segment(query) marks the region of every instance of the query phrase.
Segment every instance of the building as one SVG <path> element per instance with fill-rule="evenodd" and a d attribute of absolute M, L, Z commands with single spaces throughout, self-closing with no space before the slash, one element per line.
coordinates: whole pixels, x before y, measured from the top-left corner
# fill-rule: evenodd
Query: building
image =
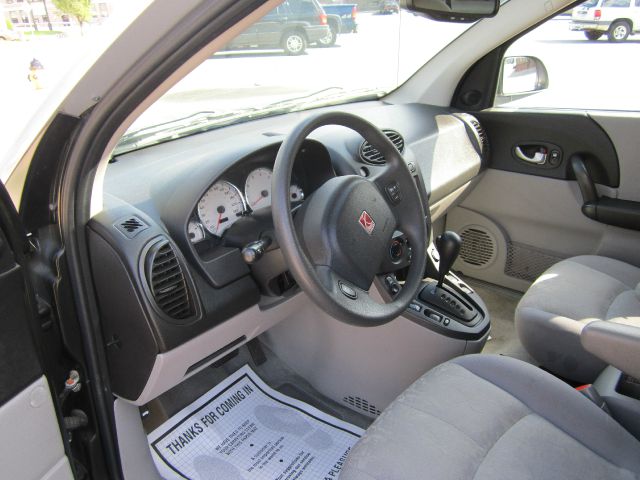
<path fill-rule="evenodd" d="M 58 10 L 51 0 L 0 0 L 0 5 L 2 9 L 5 21 L 9 21 L 16 28 L 23 30 L 59 30 L 76 24 L 76 20 Z M 99 23 L 104 19 L 110 16 L 111 12 L 111 1 L 91 1 L 92 22 Z"/>

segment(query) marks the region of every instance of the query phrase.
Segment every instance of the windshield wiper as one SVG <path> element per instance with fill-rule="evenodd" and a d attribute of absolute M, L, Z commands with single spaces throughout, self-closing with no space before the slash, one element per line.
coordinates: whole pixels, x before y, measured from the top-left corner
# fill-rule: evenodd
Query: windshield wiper
<path fill-rule="evenodd" d="M 351 100 L 357 100 L 378 99 L 387 92 L 376 89 L 346 90 L 340 87 L 329 87 L 307 95 L 279 101 L 260 107 L 253 107 L 232 111 L 218 112 L 206 111 L 200 112 L 175 120 L 152 126 L 142 128 L 124 135 L 118 143 L 112 154 L 114 156 L 130 152 L 138 149 L 210 130 L 219 127 L 276 114 L 280 114 L 333 104 Z"/>

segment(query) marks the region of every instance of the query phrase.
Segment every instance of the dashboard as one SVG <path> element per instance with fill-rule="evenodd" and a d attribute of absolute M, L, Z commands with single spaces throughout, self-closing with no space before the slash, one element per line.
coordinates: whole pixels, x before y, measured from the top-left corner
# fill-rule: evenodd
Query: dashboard
<path fill-rule="evenodd" d="M 118 339 L 118 347 L 106 349 L 113 391 L 119 396 L 140 405 L 281 320 L 291 300 L 302 297 L 277 244 L 271 216 L 271 181 L 276 155 L 285 136 L 301 119 L 331 107 L 251 121 L 175 140 L 111 158 L 104 180 L 103 208 L 88 224 L 89 249 L 104 338 Z M 483 170 L 488 153 L 488 142 L 475 117 L 438 107 L 415 104 L 393 105 L 372 101 L 339 106 L 341 110 L 359 115 L 381 128 L 401 152 L 421 194 L 425 208 L 451 196 L 474 180 Z M 384 167 L 384 158 L 356 132 L 339 126 L 324 126 L 311 134 L 297 154 L 291 177 L 290 204 L 293 213 L 328 180 L 341 175 L 371 176 Z M 243 249 L 258 242 L 264 247 L 260 260 L 252 264 L 242 255 Z M 390 260 L 387 271 L 402 269 L 407 264 Z"/>

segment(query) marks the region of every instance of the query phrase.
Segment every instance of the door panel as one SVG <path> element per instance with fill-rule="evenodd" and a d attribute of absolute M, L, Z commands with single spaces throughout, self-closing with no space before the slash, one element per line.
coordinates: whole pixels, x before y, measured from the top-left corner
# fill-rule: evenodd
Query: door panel
<path fill-rule="evenodd" d="M 65 452 L 61 434 L 49 387 L 44 376 L 40 359 L 29 325 L 35 325 L 35 314 L 34 297 L 24 267 L 26 263 L 24 255 L 26 240 L 14 208 L 4 187 L 0 182 L 0 299 L 0 393 L 0 461 L 2 478 L 39 479 L 44 478 L 69 479 L 73 477 Z"/>
<path fill-rule="evenodd" d="M 9 479 L 72 479 L 73 475 L 61 441 L 60 432 L 46 379 L 43 375 L 0 408 L 0 442 L 3 446 L 0 450 L 0 465 L 2 465 L 2 477 Z"/>
<path fill-rule="evenodd" d="M 611 139 L 617 151 L 620 173 L 620 179 L 618 191 L 618 198 L 635 201 L 640 201 L 640 141 L 638 136 L 640 131 L 640 114 L 633 112 L 628 113 L 618 112 L 592 112 L 591 117 L 598 123 Z"/>
<path fill-rule="evenodd" d="M 491 143 L 491 168 L 531 175 L 561 179 L 574 179 L 568 160 L 574 154 L 584 155 L 595 182 L 616 188 L 619 183 L 619 172 L 618 159 L 614 145 L 601 126 L 584 112 L 572 113 L 548 112 L 494 109 L 476 113 L 486 131 Z M 515 151 L 518 146 L 531 146 L 539 144 L 550 147 L 547 161 L 542 165 L 530 163 L 517 157 Z M 550 152 L 555 149 L 559 154 L 557 160 L 552 160 Z"/>
<path fill-rule="evenodd" d="M 493 148 L 491 164 L 472 192 L 447 217 L 447 229 L 456 230 L 470 239 L 454 267 L 466 275 L 522 291 L 542 272 L 560 259 L 583 254 L 597 254 L 619 259 L 640 266 L 640 232 L 607 225 L 587 218 L 582 212 L 583 199 L 576 181 L 571 178 L 572 174 L 568 164 L 562 166 L 551 177 L 546 170 L 527 165 L 523 167 L 512 154 L 513 145 L 521 138 L 530 138 L 557 144 L 563 148 L 563 159 L 575 152 L 590 158 L 590 170 L 599 172 L 597 189 L 600 196 L 640 201 L 640 164 L 637 160 L 638 143 L 637 134 L 640 129 L 640 116 L 629 114 L 606 115 L 600 112 L 586 117 L 591 126 L 578 131 L 571 122 L 566 127 L 567 135 L 563 135 L 564 127 L 557 123 L 557 114 L 540 112 L 532 116 L 528 112 L 494 111 L 482 115 Z M 610 145 L 594 147 L 593 138 Z"/>

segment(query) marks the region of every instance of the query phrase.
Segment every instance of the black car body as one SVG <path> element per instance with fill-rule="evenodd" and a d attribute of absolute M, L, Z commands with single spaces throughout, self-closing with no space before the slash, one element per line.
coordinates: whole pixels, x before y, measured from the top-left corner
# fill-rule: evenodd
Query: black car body
<path fill-rule="evenodd" d="M 259 21 L 242 33 L 227 45 L 227 49 L 263 48 L 267 49 L 282 48 L 288 55 L 298 55 L 305 52 L 307 45 L 319 42 L 330 34 L 327 22 L 327 15 L 316 0 L 287 0 L 266 15 Z"/>

